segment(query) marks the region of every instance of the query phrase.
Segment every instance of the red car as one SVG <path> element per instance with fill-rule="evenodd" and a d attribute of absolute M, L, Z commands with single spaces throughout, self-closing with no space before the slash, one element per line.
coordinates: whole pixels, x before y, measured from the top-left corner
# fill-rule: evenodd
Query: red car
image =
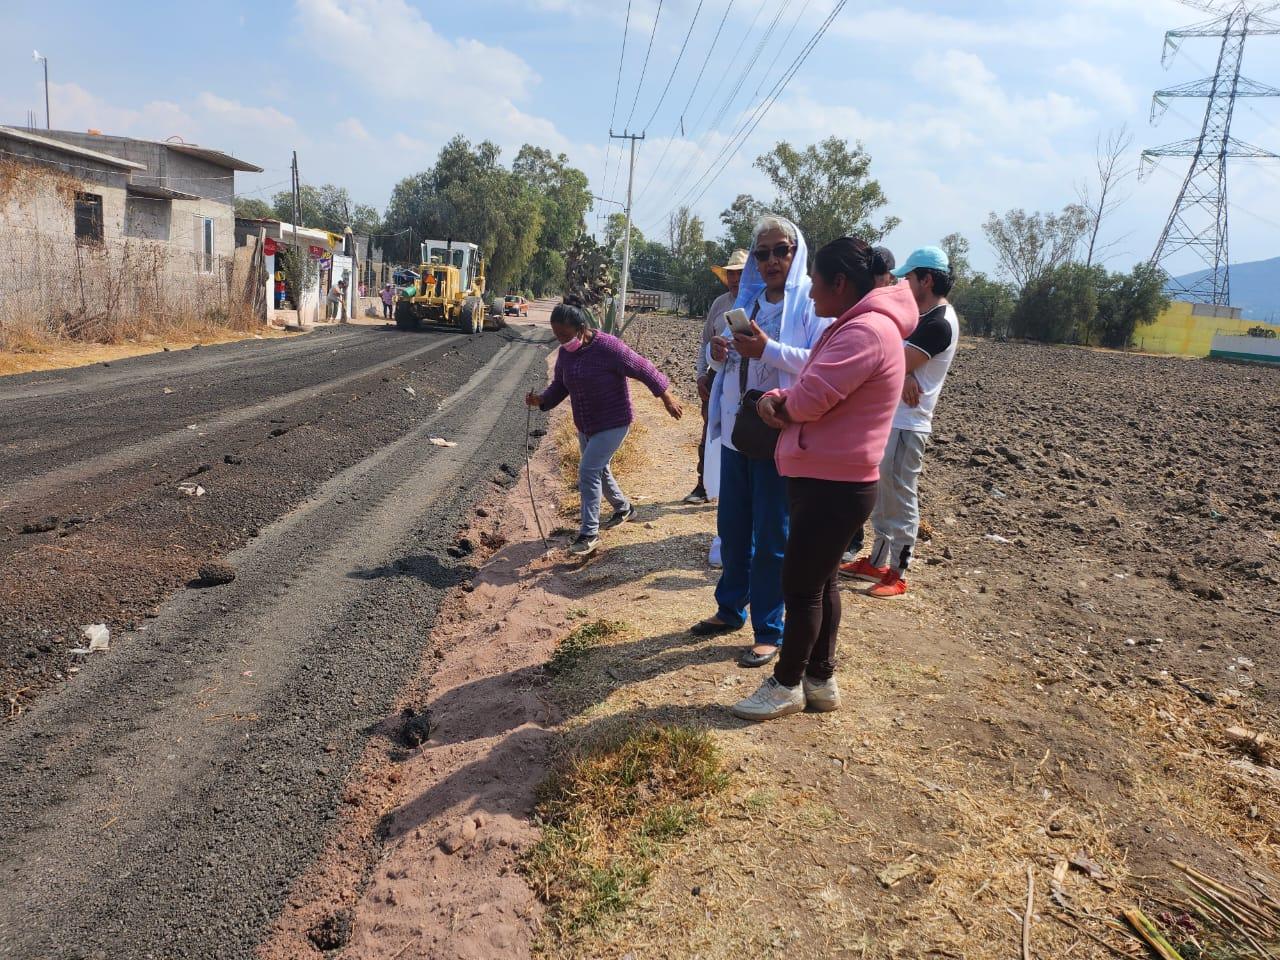
<path fill-rule="evenodd" d="M 508 295 L 504 297 L 503 315 L 528 316 L 528 303 L 526 299 L 520 296 L 514 295 Z"/>

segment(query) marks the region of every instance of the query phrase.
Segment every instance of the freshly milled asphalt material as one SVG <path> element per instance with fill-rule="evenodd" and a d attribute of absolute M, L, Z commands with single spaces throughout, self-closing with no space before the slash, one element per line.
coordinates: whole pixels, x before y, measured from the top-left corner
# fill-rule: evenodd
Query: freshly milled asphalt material
<path fill-rule="evenodd" d="M 324 482 L 412 429 L 500 348 L 512 332 L 475 337 L 358 327 L 289 340 L 250 341 L 197 351 L 147 356 L 97 367 L 0 379 L 0 585 L 0 705 L 26 708 L 46 690 L 64 684 L 82 623 L 106 623 L 114 634 L 133 628 L 196 575 L 201 565 L 237 548 L 319 489 Z M 194 499 L 178 491 L 183 481 L 196 481 L 208 494 Z"/>
<path fill-rule="evenodd" d="M 510 332 L 482 337 L 489 357 L 404 435 L 327 480 L 317 492 L 228 558 L 239 574 L 229 586 L 180 592 L 145 629 L 114 638 L 110 653 L 91 657 L 76 680 L 38 700 L 18 721 L 0 727 L 0 957 L 248 958 L 293 880 L 319 851 L 341 795 L 344 772 L 387 711 L 401 682 L 416 665 L 443 592 L 469 574 L 468 563 L 445 552 L 503 463 L 518 463 L 526 441 L 521 397 L 545 376 L 543 343 Z M 429 436 L 447 436 L 457 447 L 431 446 Z M 146 378 L 119 385 L 121 390 L 157 382 Z M 281 382 L 280 392 L 306 389 L 296 382 Z M 430 344 L 400 339 L 401 351 Z"/>

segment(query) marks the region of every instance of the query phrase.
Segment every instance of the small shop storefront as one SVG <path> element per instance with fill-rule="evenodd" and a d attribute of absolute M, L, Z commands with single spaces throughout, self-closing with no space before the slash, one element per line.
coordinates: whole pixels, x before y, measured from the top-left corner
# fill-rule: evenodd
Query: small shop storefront
<path fill-rule="evenodd" d="M 341 321 L 355 316 L 359 297 L 355 279 L 358 275 L 358 266 L 349 234 L 345 237 L 322 230 L 302 227 L 273 220 L 253 220 L 247 234 L 256 234 L 262 248 L 267 321 L 277 325 L 288 323 L 309 324 Z M 304 279 L 298 283 L 305 289 L 295 290 L 285 261 L 295 256 L 308 266 L 299 272 Z M 331 307 L 330 291 L 340 284 L 345 294 Z M 248 222 L 240 219 L 237 230 Z"/>

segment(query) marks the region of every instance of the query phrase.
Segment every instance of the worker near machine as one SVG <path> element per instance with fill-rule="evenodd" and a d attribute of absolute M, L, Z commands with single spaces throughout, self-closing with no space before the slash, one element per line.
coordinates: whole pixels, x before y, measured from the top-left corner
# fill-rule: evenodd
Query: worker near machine
<path fill-rule="evenodd" d="M 393 284 L 388 283 L 383 286 L 380 295 L 383 307 L 383 315 L 384 319 L 391 319 L 395 293 Z"/>
<path fill-rule="evenodd" d="M 627 381 L 634 378 L 645 384 L 673 418 L 680 419 L 683 408 L 671 392 L 669 380 L 648 360 L 635 352 L 619 338 L 593 329 L 581 300 L 571 295 L 553 309 L 550 325 L 559 346 L 552 383 L 541 393 L 527 393 L 526 404 L 547 411 L 569 397 L 580 448 L 578 485 L 581 499 L 581 519 L 579 535 L 569 547 L 570 554 L 585 557 L 597 550 L 599 543 L 601 493 L 615 510 L 603 526 L 611 529 L 632 518 L 635 510 L 611 471 L 610 462 L 625 438 L 634 418 Z"/>

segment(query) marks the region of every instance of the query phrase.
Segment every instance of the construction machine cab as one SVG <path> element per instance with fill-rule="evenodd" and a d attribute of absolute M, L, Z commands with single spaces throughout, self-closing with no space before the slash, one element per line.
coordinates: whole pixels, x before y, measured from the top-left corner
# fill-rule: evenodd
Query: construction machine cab
<path fill-rule="evenodd" d="M 402 292 L 396 302 L 396 324 L 401 327 L 417 327 L 422 321 L 455 325 L 467 332 L 478 333 L 482 330 L 485 314 L 483 299 L 485 288 L 485 263 L 476 244 L 462 241 L 428 239 L 421 243 L 420 277 L 413 287 Z"/>

